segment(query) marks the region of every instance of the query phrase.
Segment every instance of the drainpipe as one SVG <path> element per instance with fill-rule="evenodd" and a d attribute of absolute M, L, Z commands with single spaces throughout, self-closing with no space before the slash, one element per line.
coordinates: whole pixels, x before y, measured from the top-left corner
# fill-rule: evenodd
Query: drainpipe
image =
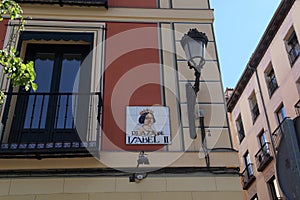
<path fill-rule="evenodd" d="M 275 147 L 272 137 L 272 133 L 271 131 L 269 119 L 267 113 L 264 99 L 262 93 L 261 86 L 258 74 L 257 69 L 249 65 L 248 63 L 247 67 L 255 73 L 256 78 L 258 86 L 260 98 L 261 98 L 263 109 L 266 121 L 269 134 L 271 142 L 273 154 L 274 154 L 274 158 L 276 159 L 276 154 Z"/>

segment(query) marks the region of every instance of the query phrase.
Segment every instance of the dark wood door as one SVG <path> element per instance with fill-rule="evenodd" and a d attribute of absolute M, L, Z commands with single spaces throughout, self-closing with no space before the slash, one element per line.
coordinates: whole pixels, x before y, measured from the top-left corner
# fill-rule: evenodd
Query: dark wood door
<path fill-rule="evenodd" d="M 79 88 L 82 81 L 81 74 L 81 65 L 88 54 L 90 49 L 90 45 L 61 45 L 55 44 L 51 45 L 47 44 L 28 44 L 26 51 L 26 61 L 31 60 L 35 62 L 36 80 L 38 87 L 37 91 L 32 91 L 26 92 L 21 88 L 18 95 L 14 117 L 11 130 L 10 139 L 11 142 L 29 143 L 40 142 L 73 142 L 80 141 L 74 121 L 75 112 L 79 97 Z"/>

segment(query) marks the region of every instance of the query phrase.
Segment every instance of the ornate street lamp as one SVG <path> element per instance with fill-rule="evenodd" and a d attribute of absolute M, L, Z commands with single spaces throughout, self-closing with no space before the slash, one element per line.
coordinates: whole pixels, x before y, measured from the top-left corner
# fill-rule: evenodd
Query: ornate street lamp
<path fill-rule="evenodd" d="M 196 95 L 199 90 L 199 83 L 200 79 L 201 71 L 205 63 L 205 50 L 207 46 L 208 40 L 208 39 L 205 33 L 201 32 L 199 32 L 196 28 L 194 29 L 190 29 L 188 33 L 183 36 L 181 40 L 181 44 L 185 52 L 187 61 L 190 68 L 190 69 L 194 69 L 195 73 L 195 83 L 193 87 L 193 89 Z"/>
<path fill-rule="evenodd" d="M 187 101 L 188 117 L 190 133 L 190 137 L 193 139 L 196 139 L 197 135 L 195 124 L 195 117 L 200 119 L 201 133 L 203 148 L 205 149 L 206 145 L 205 140 L 204 117 L 203 111 L 199 111 L 195 112 L 196 98 L 199 88 L 200 79 L 201 71 L 205 63 L 205 50 L 207 46 L 208 40 L 206 33 L 200 32 L 196 29 L 190 29 L 188 33 L 183 36 L 181 40 L 181 44 L 185 52 L 188 65 L 190 69 L 194 69 L 195 81 L 193 87 L 190 83 L 186 83 L 186 93 Z M 194 114 L 197 113 L 197 116 Z"/>

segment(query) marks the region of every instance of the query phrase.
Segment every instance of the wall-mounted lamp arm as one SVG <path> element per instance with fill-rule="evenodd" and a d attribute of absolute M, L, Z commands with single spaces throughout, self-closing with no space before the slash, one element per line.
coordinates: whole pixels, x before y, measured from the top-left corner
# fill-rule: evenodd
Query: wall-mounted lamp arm
<path fill-rule="evenodd" d="M 200 83 L 199 83 L 200 81 L 201 71 L 199 71 L 189 62 L 188 61 L 188 65 L 190 69 L 194 69 L 195 81 L 194 86 L 193 84 L 193 89 L 195 93 L 196 97 L 200 89 L 199 86 L 200 88 Z"/>

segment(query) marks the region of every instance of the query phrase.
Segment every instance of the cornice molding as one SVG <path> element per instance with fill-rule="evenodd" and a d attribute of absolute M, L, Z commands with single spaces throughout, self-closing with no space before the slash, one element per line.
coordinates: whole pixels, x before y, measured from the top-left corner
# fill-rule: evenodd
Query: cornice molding
<path fill-rule="evenodd" d="M 159 22 L 178 22 L 201 23 L 213 23 L 214 19 L 213 14 L 213 10 L 209 9 L 162 9 L 140 8 L 111 8 L 107 9 L 100 7 L 87 7 L 65 6 L 61 7 L 57 5 L 39 5 L 37 8 L 37 5 L 33 5 L 23 4 L 22 7 L 24 11 L 24 16 L 29 16 L 33 19 L 61 20 L 71 20 L 94 21 L 100 21 L 102 22 L 107 21 L 130 22 L 150 22 L 154 23 Z"/>

